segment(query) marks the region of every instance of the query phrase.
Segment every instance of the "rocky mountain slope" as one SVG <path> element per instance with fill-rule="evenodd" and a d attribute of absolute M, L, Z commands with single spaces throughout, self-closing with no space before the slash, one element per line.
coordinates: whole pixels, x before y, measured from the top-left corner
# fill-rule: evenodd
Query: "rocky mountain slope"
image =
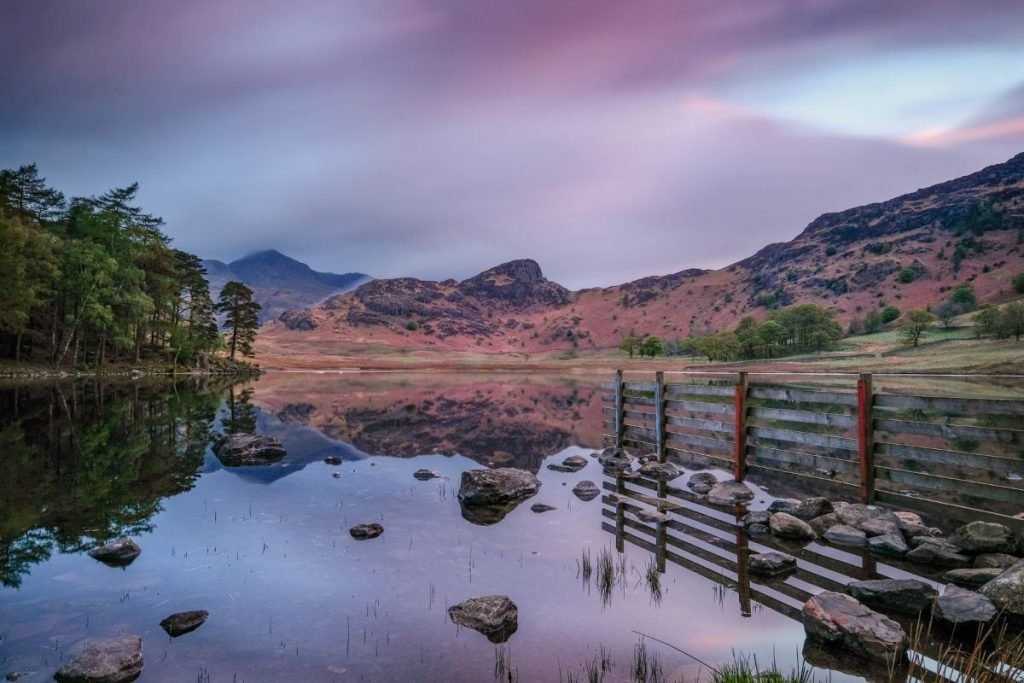
<path fill-rule="evenodd" d="M 904 310 L 937 304 L 957 282 L 972 281 L 980 301 L 1001 301 L 1012 297 L 1011 279 L 1024 270 L 1024 153 L 1008 161 L 967 176 L 883 202 L 820 216 L 789 242 L 768 245 L 748 258 L 720 270 L 684 270 L 670 275 L 650 277 L 613 287 L 572 292 L 544 278 L 538 263 L 527 259 L 506 263 L 463 281 L 430 282 L 407 278 L 374 281 L 310 308 L 291 312 L 263 327 L 262 347 L 280 356 L 292 341 L 301 341 L 306 350 L 317 343 L 345 343 L 497 352 L 614 347 L 627 334 L 654 334 L 670 339 L 732 328 L 744 314 L 761 318 L 777 307 L 810 302 L 830 307 L 843 323 L 889 304 Z"/>
<path fill-rule="evenodd" d="M 367 275 L 360 273 L 347 273 L 341 274 L 314 271 L 307 265 L 274 250 L 255 252 L 228 264 L 217 260 L 203 260 L 212 294 L 215 300 L 225 283 L 231 280 L 241 281 L 253 289 L 256 300 L 262 305 L 261 322 L 275 319 L 288 310 L 313 306 L 331 295 L 349 290 L 371 279 Z"/>

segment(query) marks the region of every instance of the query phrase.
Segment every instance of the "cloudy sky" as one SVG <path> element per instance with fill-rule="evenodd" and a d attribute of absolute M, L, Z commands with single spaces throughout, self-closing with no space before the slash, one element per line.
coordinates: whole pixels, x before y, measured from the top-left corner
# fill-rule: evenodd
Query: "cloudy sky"
<path fill-rule="evenodd" d="M 0 34 L 0 167 L 36 161 L 51 183 L 71 194 L 93 194 L 138 180 L 144 207 L 164 217 L 176 246 L 227 261 L 260 248 L 276 248 L 323 270 L 368 272 L 376 276 L 464 277 L 511 258 L 535 257 L 550 277 L 577 289 L 694 267 L 720 267 L 746 256 L 768 242 L 790 239 L 818 214 L 886 198 L 1006 160 L 1024 149 L 1024 3 L 1019 0 L 358 0 L 89 0 L 4 0 Z"/>

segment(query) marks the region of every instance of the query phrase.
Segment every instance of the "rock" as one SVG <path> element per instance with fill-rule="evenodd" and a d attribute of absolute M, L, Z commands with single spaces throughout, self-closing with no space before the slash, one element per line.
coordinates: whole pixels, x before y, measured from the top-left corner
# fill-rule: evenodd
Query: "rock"
<path fill-rule="evenodd" d="M 378 523 L 359 523 L 350 528 L 350 535 L 357 540 L 366 540 L 378 537 L 383 533 L 384 529 L 382 525 Z"/>
<path fill-rule="evenodd" d="M 109 566 L 120 567 L 125 567 L 131 564 L 141 553 L 141 548 L 129 538 L 122 537 L 109 542 L 88 552 L 89 556 Z"/>
<path fill-rule="evenodd" d="M 429 469 L 417 469 L 413 474 L 414 478 L 420 481 L 427 481 L 436 478 L 441 477 L 439 473 L 433 470 Z"/>
<path fill-rule="evenodd" d="M 535 503 L 530 508 L 533 512 L 537 513 L 541 513 L 558 509 L 554 506 L 541 503 Z"/>
<path fill-rule="evenodd" d="M 997 609 L 989 598 L 981 594 L 955 586 L 947 586 L 943 594 L 935 598 L 933 605 L 933 615 L 941 621 L 954 626 L 966 624 L 988 623 L 997 615 Z"/>
<path fill-rule="evenodd" d="M 890 557 L 902 557 L 907 554 L 909 548 L 904 538 L 900 532 L 897 530 L 891 533 L 887 533 L 879 536 L 869 537 L 867 542 L 869 550 L 878 554 Z"/>
<path fill-rule="evenodd" d="M 598 461 L 604 469 L 612 471 L 620 471 L 629 469 L 633 461 L 633 457 L 620 449 L 607 449 L 598 457 Z"/>
<path fill-rule="evenodd" d="M 707 472 L 696 472 L 688 479 L 687 486 L 697 494 L 702 495 L 706 494 L 718 483 L 718 479 L 713 473 Z"/>
<path fill-rule="evenodd" d="M 342 464 L 343 462 L 342 458 L 338 456 L 326 456 L 324 459 L 325 464 L 336 466 Z"/>
<path fill-rule="evenodd" d="M 576 484 L 572 490 L 573 493 L 580 499 L 584 501 L 590 501 L 599 496 L 600 494 L 600 490 L 594 482 L 589 480 L 583 480 Z"/>
<path fill-rule="evenodd" d="M 160 626 L 173 638 L 190 632 L 196 629 L 206 621 L 209 615 L 208 611 L 202 610 L 179 612 L 167 617 L 160 622 Z"/>
<path fill-rule="evenodd" d="M 761 524 L 754 524 L 747 528 L 747 533 L 753 536 L 764 536 L 770 534 L 770 529 L 767 525 Z"/>
<path fill-rule="evenodd" d="M 513 502 L 519 502 L 536 494 L 542 484 L 537 477 L 527 471 L 514 468 L 499 468 L 495 469 L 479 469 L 462 472 L 458 497 L 463 506 L 480 506 L 501 505 Z"/>
<path fill-rule="evenodd" d="M 775 499 L 769 506 L 768 511 L 771 513 L 782 512 L 790 514 L 794 514 L 799 509 L 800 501 L 796 499 Z"/>
<path fill-rule="evenodd" d="M 754 498 L 755 494 L 747 485 L 741 482 L 731 481 L 723 481 L 715 484 L 707 495 L 707 503 L 720 506 L 732 506 L 746 502 Z"/>
<path fill-rule="evenodd" d="M 777 552 L 767 552 L 750 555 L 748 559 L 748 569 L 750 573 L 756 576 L 767 577 L 773 577 L 792 572 L 797 569 L 797 559 Z"/>
<path fill-rule="evenodd" d="M 799 503 L 795 511 L 791 512 L 795 517 L 808 521 L 826 514 L 832 513 L 834 509 L 832 503 L 827 499 L 823 497 L 814 497 L 805 499 Z"/>
<path fill-rule="evenodd" d="M 134 680 L 140 675 L 143 665 L 142 640 L 138 635 L 125 635 L 111 639 L 86 641 L 79 653 L 57 671 L 53 678 L 62 683 L 120 683 Z"/>
<path fill-rule="evenodd" d="M 976 521 L 960 527 L 948 539 L 951 544 L 968 553 L 1011 553 L 1015 551 L 1017 544 L 1012 532 L 1008 527 L 995 523 Z"/>
<path fill-rule="evenodd" d="M 651 510 L 640 510 L 635 513 L 636 518 L 640 521 L 646 523 L 663 523 L 669 521 L 669 516 L 662 512 Z"/>
<path fill-rule="evenodd" d="M 889 520 L 875 518 L 866 520 L 859 525 L 859 528 L 866 533 L 868 537 L 888 535 L 899 535 L 902 539 L 902 533 L 897 523 Z"/>
<path fill-rule="evenodd" d="M 886 613 L 893 613 L 915 615 L 927 610 L 931 607 L 933 600 L 937 595 L 936 589 L 928 583 L 914 579 L 880 579 L 851 582 L 848 586 L 849 593 L 857 600 L 873 609 Z"/>
<path fill-rule="evenodd" d="M 335 472 L 331 474 L 333 478 L 340 479 L 341 477 L 341 473 L 339 472 Z"/>
<path fill-rule="evenodd" d="M 867 539 L 865 532 L 859 529 L 849 526 L 841 524 L 837 524 L 826 531 L 823 537 L 832 544 L 859 547 L 866 545 Z"/>
<path fill-rule="evenodd" d="M 640 471 L 644 476 L 661 481 L 668 481 L 677 478 L 683 473 L 681 469 L 672 463 L 649 462 L 641 467 Z"/>
<path fill-rule="evenodd" d="M 877 661 L 850 655 L 840 647 L 836 647 L 808 638 L 804 642 L 801 655 L 807 666 L 822 671 L 830 672 L 822 680 L 832 680 L 832 672 L 844 673 L 853 680 L 876 682 L 905 681 L 909 672 L 909 661 L 906 657 L 895 662 Z M 802 680 L 797 676 L 793 676 L 791 680 Z"/>
<path fill-rule="evenodd" d="M 1002 574 L 1003 569 L 997 568 L 970 568 L 966 569 L 956 569 L 946 572 L 943 576 L 943 580 L 949 583 L 962 587 L 970 589 L 977 589 Z"/>
<path fill-rule="evenodd" d="M 905 529 L 908 527 L 925 527 L 924 523 L 921 517 L 916 513 L 905 511 L 894 511 L 893 514 L 897 519 L 897 523 L 901 529 Z"/>
<path fill-rule="evenodd" d="M 904 659 L 907 646 L 907 637 L 903 629 L 898 623 L 860 603 L 852 597 L 838 593 L 827 591 L 811 597 L 805 604 L 802 611 L 802 620 L 807 636 L 822 642 L 840 646 L 845 650 L 869 660 L 887 662 L 895 662 Z"/>
<path fill-rule="evenodd" d="M 28 674 L 24 672 L 11 671 L 7 673 L 5 677 L 5 681 L 16 681 Z"/>
<path fill-rule="evenodd" d="M 841 522 L 849 526 L 863 529 L 863 524 L 872 520 L 888 521 L 898 526 L 898 518 L 890 510 L 872 505 L 844 503 L 834 503 L 835 512 L 839 517 Z"/>
<path fill-rule="evenodd" d="M 215 445 L 214 451 L 218 458 L 224 466 L 232 467 L 255 466 L 265 466 L 275 464 L 285 457 L 286 452 L 279 440 L 272 437 L 247 433 L 236 433 L 226 437 Z"/>
<path fill-rule="evenodd" d="M 931 565 L 948 568 L 969 568 L 972 564 L 972 558 L 961 553 L 958 548 L 946 542 L 940 540 L 936 542 L 922 542 L 906 554 L 905 559 L 914 563 Z"/>
<path fill-rule="evenodd" d="M 993 602 L 998 609 L 1014 617 L 1024 617 L 1024 560 L 1021 560 L 992 580 L 981 587 L 979 591 Z"/>
<path fill-rule="evenodd" d="M 485 635 L 493 643 L 504 643 L 518 628 L 518 608 L 511 599 L 503 595 L 489 595 L 471 598 L 449 608 L 448 613 L 451 620 L 458 625 L 475 630 Z"/>
<path fill-rule="evenodd" d="M 772 515 L 769 526 L 773 534 L 781 538 L 800 540 L 813 540 L 816 536 L 815 532 L 808 523 L 788 513 L 780 512 Z"/>
<path fill-rule="evenodd" d="M 561 464 L 549 464 L 547 467 L 552 470 L 570 473 L 579 471 L 585 467 L 588 463 L 588 461 L 585 457 L 578 455 L 573 455 L 564 459 Z"/>
<path fill-rule="evenodd" d="M 834 526 L 842 524 L 842 523 L 838 516 L 833 512 L 812 519 L 808 521 L 813 530 L 820 536 L 824 535 L 828 530 Z"/>
<path fill-rule="evenodd" d="M 740 521 L 745 528 L 756 524 L 763 525 L 768 525 L 771 517 L 771 513 L 764 511 L 752 511 L 743 516 Z"/>
<path fill-rule="evenodd" d="M 1017 556 L 1002 553 L 987 553 L 976 556 L 973 563 L 974 568 L 992 568 L 1007 569 L 1020 560 Z"/>

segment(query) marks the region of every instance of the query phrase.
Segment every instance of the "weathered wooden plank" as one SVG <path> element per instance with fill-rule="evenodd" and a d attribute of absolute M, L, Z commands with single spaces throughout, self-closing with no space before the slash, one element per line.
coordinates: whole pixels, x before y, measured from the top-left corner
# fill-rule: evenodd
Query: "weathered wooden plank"
<path fill-rule="evenodd" d="M 669 444 L 676 443 L 702 448 L 731 455 L 732 449 L 731 441 L 722 440 L 689 434 L 683 434 L 671 432 L 667 434 Z"/>
<path fill-rule="evenodd" d="M 845 415 L 812 411 L 775 408 L 754 407 L 750 409 L 749 416 L 759 419 L 806 423 L 827 426 L 842 429 L 855 429 L 857 422 L 856 417 L 851 415 Z"/>
<path fill-rule="evenodd" d="M 731 458 L 724 457 L 720 457 L 688 449 L 670 440 L 666 444 L 666 448 L 670 451 L 685 457 L 701 459 L 706 465 L 728 470 L 731 466 Z"/>
<path fill-rule="evenodd" d="M 676 397 L 684 397 L 690 395 L 721 397 L 732 397 L 735 389 L 731 386 L 720 386 L 689 384 L 666 384 L 666 395 L 671 398 Z"/>
<path fill-rule="evenodd" d="M 615 400 L 615 394 L 602 394 L 600 398 L 602 402 L 606 403 L 610 403 L 614 404 Z"/>
<path fill-rule="evenodd" d="M 784 388 L 771 386 L 753 385 L 750 390 L 750 397 L 767 400 L 806 403 L 813 403 L 857 407 L 857 398 L 854 393 L 846 393 Z"/>
<path fill-rule="evenodd" d="M 876 479 L 882 480 L 905 486 L 915 487 L 937 491 L 942 491 L 996 501 L 1008 502 L 1024 506 L 1024 490 L 984 483 L 885 467 L 876 467 Z"/>
<path fill-rule="evenodd" d="M 635 406 L 654 406 L 656 401 L 652 398 L 636 397 L 634 396 L 626 395 L 623 399 L 625 405 L 628 406 L 632 405 Z"/>
<path fill-rule="evenodd" d="M 1024 401 L 1000 399 L 980 399 L 926 396 L 922 397 L 897 394 L 887 394 L 881 393 L 875 395 L 875 405 L 879 407 L 922 410 L 934 413 L 962 415 L 982 415 L 986 414 L 1009 415 L 1024 415 Z"/>
<path fill-rule="evenodd" d="M 876 442 L 876 455 L 893 458 L 902 458 L 915 460 L 925 463 L 933 463 L 964 467 L 993 472 L 1003 475 L 1012 474 L 1024 475 L 1024 460 L 957 451 L 938 449 L 885 442 Z"/>
<path fill-rule="evenodd" d="M 992 442 L 997 444 L 1024 447 L 1024 430 L 1007 428 L 994 428 L 942 423 L 937 423 L 878 418 L 874 419 L 874 430 L 889 432 L 896 434 L 908 434 L 932 436 L 949 440 L 958 439 L 963 439 Z M 1024 423 L 1024 415 L 1021 422 Z"/>
<path fill-rule="evenodd" d="M 653 392 L 655 389 L 655 384 L 652 382 L 624 382 L 623 386 L 626 392 Z"/>
<path fill-rule="evenodd" d="M 779 464 L 783 464 L 800 466 L 812 471 L 823 470 L 833 470 L 839 473 L 856 477 L 858 473 L 858 462 L 852 459 L 847 460 L 758 446 L 750 445 L 748 449 L 748 457 L 753 458 L 752 464 L 763 464 L 770 467 Z"/>
<path fill-rule="evenodd" d="M 718 433 L 728 434 L 732 432 L 733 426 L 731 422 L 723 422 L 711 420 L 690 418 L 669 415 L 666 419 L 668 425 L 679 427 L 698 429 Z"/>
<path fill-rule="evenodd" d="M 749 428 L 749 435 L 755 438 L 768 439 L 821 447 L 857 451 L 857 441 L 851 438 L 797 431 L 788 429 L 754 426 Z"/>
<path fill-rule="evenodd" d="M 984 521 L 1002 524 L 1012 529 L 1018 533 L 1024 532 L 1024 519 L 1019 519 L 1011 516 L 972 507 L 937 501 L 922 497 L 909 496 L 893 491 L 878 489 L 876 493 L 876 500 L 880 503 L 908 510 L 932 515 L 936 518 L 944 520 L 954 519 L 962 522 L 973 521 Z"/>
<path fill-rule="evenodd" d="M 762 465 L 757 465 L 752 464 L 748 467 L 752 471 L 756 470 L 768 476 L 776 477 L 780 480 L 784 480 L 788 477 L 798 477 L 806 481 L 816 482 L 820 485 L 827 485 L 835 486 L 851 493 L 855 492 L 859 487 L 855 484 L 851 484 L 838 480 L 802 473 L 779 469 Z"/>
<path fill-rule="evenodd" d="M 734 406 L 730 403 L 716 403 L 668 398 L 667 403 L 670 410 L 682 410 L 697 413 L 702 413 L 724 415 L 734 415 Z"/>

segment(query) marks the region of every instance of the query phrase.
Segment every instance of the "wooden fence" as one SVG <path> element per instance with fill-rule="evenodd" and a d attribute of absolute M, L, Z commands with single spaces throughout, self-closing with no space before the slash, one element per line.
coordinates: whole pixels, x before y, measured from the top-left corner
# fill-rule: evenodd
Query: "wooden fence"
<path fill-rule="evenodd" d="M 610 387 L 615 393 L 602 396 L 605 433 L 609 443 L 646 450 L 664 462 L 669 456 L 690 464 L 727 469 L 740 481 L 750 474 L 784 479 L 812 490 L 837 490 L 841 496 L 929 513 L 952 519 L 995 521 L 1024 531 L 1024 520 L 1013 517 L 1024 511 L 1024 400 L 912 395 L 875 391 L 872 375 L 849 376 L 846 388 L 803 377 L 784 383 L 767 374 L 762 382 L 743 372 L 728 376 L 683 375 L 669 383 L 659 371 L 652 382 L 625 381 L 621 370 Z"/>

